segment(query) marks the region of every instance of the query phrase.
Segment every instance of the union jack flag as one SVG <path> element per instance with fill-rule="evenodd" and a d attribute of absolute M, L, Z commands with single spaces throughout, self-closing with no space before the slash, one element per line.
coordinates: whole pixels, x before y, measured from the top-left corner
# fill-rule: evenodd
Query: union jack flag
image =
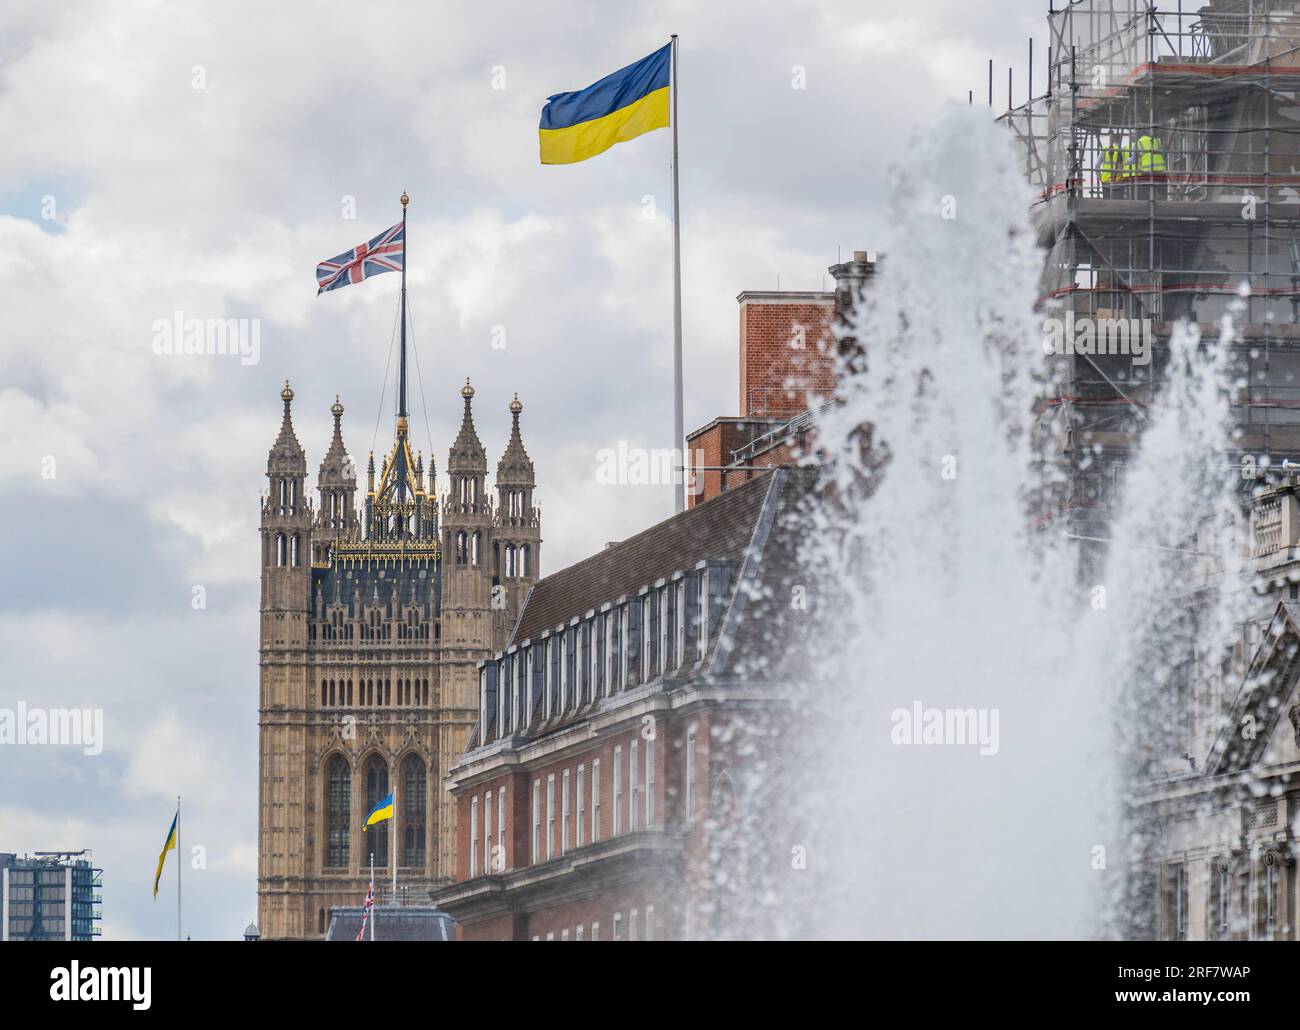
<path fill-rule="evenodd" d="M 363 916 L 360 929 L 356 938 L 358 942 L 363 940 L 367 925 L 374 902 L 374 886 L 373 881 L 370 884 L 363 906 Z"/>
<path fill-rule="evenodd" d="M 322 262 L 317 266 L 318 294 L 359 282 L 370 276 L 390 271 L 401 271 L 404 263 L 404 223 L 399 222 L 365 243 L 360 244 L 349 251 Z"/>

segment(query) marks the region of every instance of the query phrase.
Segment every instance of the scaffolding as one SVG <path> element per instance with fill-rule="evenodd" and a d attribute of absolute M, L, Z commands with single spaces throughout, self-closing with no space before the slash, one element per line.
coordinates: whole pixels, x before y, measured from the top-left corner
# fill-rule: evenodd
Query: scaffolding
<path fill-rule="evenodd" d="M 1076 471 L 1058 509 L 1080 526 L 1112 509 L 1122 464 L 1140 433 L 1168 362 L 1168 340 L 1177 321 L 1194 322 L 1204 340 L 1217 338 L 1230 303 L 1241 297 L 1234 356 L 1241 386 L 1232 399 L 1241 435 L 1230 462 L 1249 454 L 1275 462 L 1300 456 L 1300 64 L 1300 3 L 1295 0 L 1219 0 L 1197 6 L 1129 0 L 1079 0 L 1051 13 L 1047 92 L 1005 113 L 1000 119 L 1015 135 L 1034 197 L 1034 225 L 1047 252 L 1040 298 L 1044 316 L 1148 330 L 1153 344 L 1150 363 L 1135 362 L 1131 353 L 1065 353 L 1052 369 L 1057 381 L 1037 412 Z"/>

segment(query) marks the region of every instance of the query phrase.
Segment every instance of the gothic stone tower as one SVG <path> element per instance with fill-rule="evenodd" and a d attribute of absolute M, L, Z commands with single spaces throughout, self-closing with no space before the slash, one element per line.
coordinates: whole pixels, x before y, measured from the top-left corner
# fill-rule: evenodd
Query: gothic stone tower
<path fill-rule="evenodd" d="M 355 508 L 356 473 L 342 440 L 342 405 L 335 399 L 333 438 L 318 471 L 319 509 L 314 513 L 305 496 L 306 458 L 291 425 L 292 390 L 285 384 L 283 424 L 267 463 L 270 496 L 262 504 L 262 593 L 260 735 L 259 917 L 264 939 L 321 938 L 333 905 L 358 905 L 365 894 L 372 852 L 381 904 L 388 899 L 395 850 L 399 890 L 416 903 L 429 887 L 454 877 L 455 808 L 443 789 L 444 774 L 465 746 L 477 712 L 477 662 L 504 646 L 518 605 L 537 576 L 541 516 L 532 505 L 533 469 L 521 442 L 518 399 L 511 403 L 512 433 L 497 476 L 502 511 L 494 511 L 486 483 L 486 456 L 472 419 L 473 388 L 465 381 L 463 421 L 448 463 L 452 487 L 439 512 L 433 467 L 426 478 L 423 457 L 411 451 L 403 391 L 393 447 L 378 470 L 370 455 L 363 512 Z M 398 817 L 362 832 L 364 817 L 391 790 Z"/>

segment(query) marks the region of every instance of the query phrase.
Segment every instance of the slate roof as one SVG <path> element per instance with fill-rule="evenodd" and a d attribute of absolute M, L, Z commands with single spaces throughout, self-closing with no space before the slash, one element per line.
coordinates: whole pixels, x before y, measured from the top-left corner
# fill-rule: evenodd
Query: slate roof
<path fill-rule="evenodd" d="M 454 923 L 448 914 L 435 908 L 424 906 L 391 906 L 377 905 L 372 908 L 371 918 L 375 920 L 375 941 L 455 941 Z M 355 941 L 362 922 L 362 907 L 331 907 L 331 918 L 326 937 L 327 941 Z M 370 932 L 368 927 L 365 940 L 369 940 Z"/>
<path fill-rule="evenodd" d="M 529 594 L 511 643 L 538 638 L 546 631 L 679 570 L 685 570 L 706 559 L 742 561 L 772 482 L 769 474 L 762 474 L 734 489 L 672 517 L 567 568 L 539 580 Z"/>

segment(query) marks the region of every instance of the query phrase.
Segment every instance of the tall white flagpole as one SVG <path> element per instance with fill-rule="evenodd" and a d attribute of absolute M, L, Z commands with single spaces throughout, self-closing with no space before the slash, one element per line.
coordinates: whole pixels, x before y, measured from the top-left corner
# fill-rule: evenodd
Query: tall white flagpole
<path fill-rule="evenodd" d="M 372 903 L 368 915 L 370 923 L 370 934 L 372 943 L 375 939 L 376 910 L 374 894 L 374 854 L 372 850 L 370 853 L 370 891 Z"/>
<path fill-rule="evenodd" d="M 179 794 L 177 800 L 176 833 L 175 849 L 177 856 L 176 862 L 177 868 L 177 942 L 182 940 L 182 900 L 181 887 L 182 865 L 180 812 L 181 806 L 181 799 Z"/>
<path fill-rule="evenodd" d="M 390 821 L 390 836 L 392 840 L 391 858 L 392 866 L 392 891 L 393 895 L 391 904 L 397 905 L 397 861 L 398 857 L 397 838 L 397 815 L 396 794 L 395 789 L 392 793 L 393 799 L 393 815 Z"/>
<path fill-rule="evenodd" d="M 679 455 L 680 467 L 675 486 L 675 511 L 679 513 L 685 509 L 685 487 L 687 456 L 684 436 L 681 281 L 679 172 L 678 143 L 678 71 L 677 66 L 678 34 L 671 34 L 671 107 L 672 153 L 673 233 L 674 379 L 674 452 Z"/>

